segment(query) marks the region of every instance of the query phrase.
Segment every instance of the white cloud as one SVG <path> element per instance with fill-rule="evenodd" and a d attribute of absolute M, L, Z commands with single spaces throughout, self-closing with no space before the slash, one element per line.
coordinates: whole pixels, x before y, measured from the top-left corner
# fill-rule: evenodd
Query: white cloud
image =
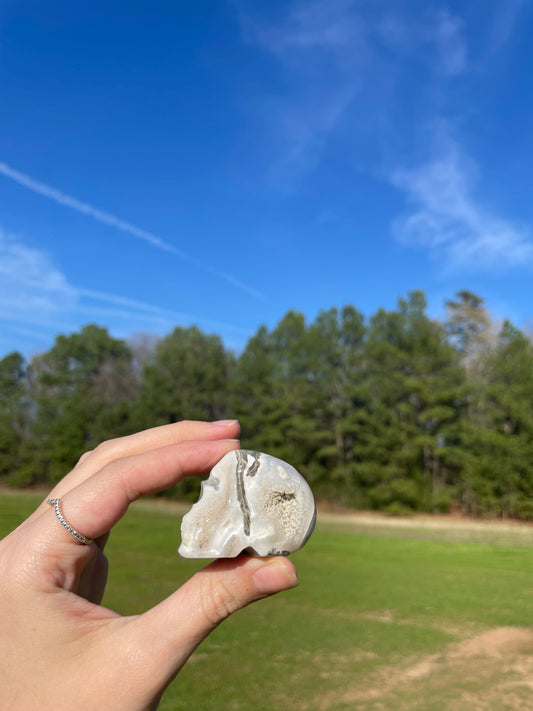
<path fill-rule="evenodd" d="M 463 22 L 460 18 L 453 16 L 446 10 L 439 10 L 427 24 L 428 42 L 434 42 L 438 57 L 438 68 L 447 75 L 457 75 L 463 73 L 467 68 L 467 46 L 463 31 Z"/>
<path fill-rule="evenodd" d="M 520 15 L 524 9 L 531 4 L 526 0 L 506 0 L 506 2 L 496 3 L 490 8 L 491 12 L 491 20 L 490 29 L 487 40 L 487 49 L 485 59 L 489 56 L 498 52 L 503 48 L 510 38 L 516 27 Z"/>
<path fill-rule="evenodd" d="M 395 222 L 393 229 L 398 239 L 404 243 L 427 248 L 446 268 L 453 269 L 461 268 L 488 269 L 529 264 L 533 264 L 533 244 L 529 231 L 489 212 L 473 194 L 473 183 L 477 171 L 475 165 L 462 154 L 457 144 L 445 139 L 441 143 L 439 155 L 427 163 L 411 169 L 397 169 L 390 175 L 392 184 L 405 192 L 414 209 L 411 213 Z"/>
<path fill-rule="evenodd" d="M 268 105 L 261 109 L 261 114 L 268 116 L 268 129 L 281 144 L 270 173 L 271 181 L 278 186 L 286 187 L 301 174 L 313 168 L 318 162 L 328 137 L 342 120 L 361 87 L 361 65 L 368 56 L 365 25 L 349 0 L 308 0 L 304 2 L 287 3 L 276 20 L 259 18 L 243 11 L 240 16 L 243 33 L 248 42 L 259 47 L 274 58 L 284 73 L 284 88 L 277 94 L 260 100 Z"/>
<path fill-rule="evenodd" d="M 351 51 L 363 42 L 365 31 L 360 18 L 353 10 L 353 3 L 349 0 L 312 0 L 305 2 L 288 4 L 286 15 L 279 23 L 269 25 L 247 24 L 249 35 L 268 50 L 283 57 L 284 61 L 301 61 L 300 52 L 304 50 L 325 50 L 340 54 L 347 50 Z"/>
<path fill-rule="evenodd" d="M 10 318 L 25 316 L 24 320 L 32 322 L 36 319 L 48 317 L 73 305 L 76 301 L 76 293 L 64 276 L 54 265 L 45 253 L 25 245 L 14 237 L 0 231 L 0 318 Z"/>
<path fill-rule="evenodd" d="M 377 36 L 381 39 L 387 48 L 396 55 L 397 59 L 413 58 L 422 66 L 426 66 L 437 75 L 454 76 L 461 74 L 468 69 L 468 49 L 464 31 L 464 22 L 460 17 L 453 15 L 446 9 L 428 11 L 421 16 L 412 17 L 398 14 L 394 10 L 386 12 L 378 21 L 376 25 Z"/>
<path fill-rule="evenodd" d="M 319 163 L 330 138 L 339 128 L 344 131 L 344 140 L 357 141 L 359 127 L 380 142 L 379 128 L 393 112 L 398 98 L 395 87 L 411 72 L 414 61 L 422 68 L 420 92 L 429 91 L 444 78 L 460 75 L 468 69 L 468 53 L 463 20 L 445 9 L 417 13 L 407 7 L 400 13 L 392 3 L 357 3 L 352 0 L 309 0 L 284 3 L 278 13 L 259 10 L 251 4 L 248 13 L 240 0 L 240 19 L 245 39 L 270 54 L 283 72 L 283 81 L 268 100 L 268 107 L 261 112 L 268 117 L 268 129 L 279 143 L 271 178 L 277 185 L 292 181 Z"/>
<path fill-rule="evenodd" d="M 190 314 L 175 311 L 119 295 L 74 286 L 46 253 L 26 244 L 19 238 L 7 234 L 0 229 L 0 319 L 3 344 L 20 340 L 14 336 L 24 336 L 23 340 L 34 344 L 33 348 L 42 348 L 44 344 L 51 345 L 51 341 L 57 333 L 75 331 L 87 321 L 95 320 L 107 327 L 117 335 L 128 336 L 134 331 L 154 331 L 165 334 L 176 325 L 191 325 L 195 323 L 206 329 L 234 333 L 237 337 L 250 334 L 248 330 Z M 7 332 L 14 334 L 12 339 L 7 338 Z"/>

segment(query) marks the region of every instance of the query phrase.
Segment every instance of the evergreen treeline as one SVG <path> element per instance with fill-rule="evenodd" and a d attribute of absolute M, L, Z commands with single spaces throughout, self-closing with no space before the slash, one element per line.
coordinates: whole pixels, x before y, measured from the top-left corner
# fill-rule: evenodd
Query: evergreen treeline
<path fill-rule="evenodd" d="M 161 340 L 144 337 L 128 343 L 112 338 L 105 329 L 89 324 L 78 333 L 58 336 L 52 349 L 26 362 L 16 351 L 0 359 L 0 482 L 13 486 L 48 485 L 60 479 L 86 450 L 108 438 L 183 419 L 216 419 L 238 417 L 243 427 L 243 447 L 262 450 L 285 459 L 303 472 L 319 498 L 363 509 L 440 512 L 455 510 L 474 516 L 533 517 L 533 346 L 523 333 L 506 321 L 496 333 L 481 298 L 464 290 L 448 303 L 445 323 L 427 317 L 424 293 L 412 292 L 391 311 L 381 309 L 367 321 L 353 306 L 324 311 L 309 325 L 301 314 L 290 311 L 272 331 L 261 326 L 238 357 L 225 349 L 219 336 L 203 334 L 198 328 L 177 328 Z M 188 479 L 171 493 L 181 496 L 195 493 L 199 482 Z"/>

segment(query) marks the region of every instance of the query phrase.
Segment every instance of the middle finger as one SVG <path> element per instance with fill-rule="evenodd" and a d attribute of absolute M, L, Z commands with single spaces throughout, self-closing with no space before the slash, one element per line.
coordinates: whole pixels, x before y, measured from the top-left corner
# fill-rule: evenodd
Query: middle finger
<path fill-rule="evenodd" d="M 62 479 L 47 496 L 45 500 L 28 520 L 40 515 L 47 506 L 46 501 L 50 498 L 61 498 L 68 492 L 85 481 L 103 467 L 115 460 L 134 455 L 143 453 L 181 442 L 192 441 L 231 439 L 237 439 L 240 433 L 240 427 L 237 420 L 224 420 L 214 422 L 192 421 L 185 421 L 157 427 L 142 431 L 131 435 L 110 440 L 104 442 L 91 451 L 82 456 L 75 468 Z"/>

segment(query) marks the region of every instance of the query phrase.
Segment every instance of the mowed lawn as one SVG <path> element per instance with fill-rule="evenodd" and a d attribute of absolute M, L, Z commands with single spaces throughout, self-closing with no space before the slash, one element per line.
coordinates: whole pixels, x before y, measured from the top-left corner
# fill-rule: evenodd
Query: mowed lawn
<path fill-rule="evenodd" d="M 300 577 L 300 587 L 236 613 L 200 646 L 163 698 L 160 708 L 165 711 L 311 710 L 404 711 L 496 711 L 533 708 L 533 554 L 533 526 L 470 526 L 452 522 L 433 528 L 414 520 L 403 526 L 380 518 L 368 519 L 322 517 L 306 548 L 292 556 Z M 107 547 L 111 570 L 105 604 L 125 614 L 138 613 L 161 600 L 201 567 L 201 562 L 182 560 L 175 551 L 179 542 L 179 506 L 142 502 L 134 506 L 115 529 Z M 4 535 L 30 512 L 40 498 L 31 494 L 0 493 L 0 533 Z"/>

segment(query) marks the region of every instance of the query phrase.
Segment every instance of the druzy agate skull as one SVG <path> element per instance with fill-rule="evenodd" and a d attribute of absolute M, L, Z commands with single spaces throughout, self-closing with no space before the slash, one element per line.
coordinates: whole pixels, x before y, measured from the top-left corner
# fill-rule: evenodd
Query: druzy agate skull
<path fill-rule="evenodd" d="M 290 464 L 267 454 L 248 450 L 234 450 L 225 455 L 212 470 L 208 479 L 203 482 L 199 500 L 184 517 L 181 525 L 182 541 L 178 551 L 185 558 L 210 558 L 235 557 L 244 551 L 256 556 L 287 555 L 303 546 L 312 532 L 316 517 L 316 508 L 312 493 L 306 481 Z"/>

